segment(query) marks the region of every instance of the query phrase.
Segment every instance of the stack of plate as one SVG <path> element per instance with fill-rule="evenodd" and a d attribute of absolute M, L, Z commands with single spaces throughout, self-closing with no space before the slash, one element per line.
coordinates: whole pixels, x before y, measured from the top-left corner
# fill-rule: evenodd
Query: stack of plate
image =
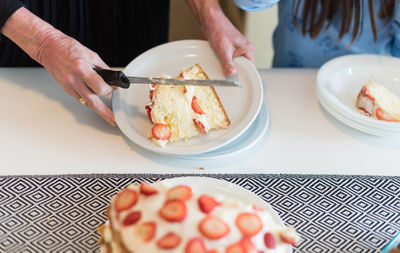
<path fill-rule="evenodd" d="M 400 59 L 388 56 L 370 55 L 349 55 L 336 58 L 323 65 L 318 72 L 316 92 L 320 104 L 336 119 L 349 126 L 364 132 L 374 135 L 388 137 L 400 137 L 400 122 L 388 122 L 379 120 L 366 116 L 359 112 L 355 105 L 357 96 L 363 86 L 371 79 L 387 88 L 400 96 Z"/>
<path fill-rule="evenodd" d="M 231 126 L 226 129 L 212 131 L 204 136 L 198 136 L 183 142 L 169 144 L 164 148 L 155 145 L 148 139 L 152 126 L 147 117 L 145 107 L 149 102 L 149 85 L 135 84 L 131 85 L 129 89 L 119 89 L 113 92 L 112 105 L 118 126 L 129 139 L 141 147 L 158 153 L 181 156 L 192 159 L 199 158 L 210 158 L 231 155 L 248 148 L 254 144 L 263 136 L 267 129 L 269 121 L 269 111 L 263 103 L 263 89 L 260 77 L 254 66 L 246 58 L 240 57 L 234 59 L 239 81 L 243 87 L 215 87 L 223 105 L 231 121 Z M 196 63 L 200 64 L 209 77 L 213 79 L 225 79 L 219 62 L 215 54 L 206 41 L 194 40 L 185 40 L 167 43 L 149 50 L 137 57 L 125 68 L 124 73 L 130 76 L 159 76 L 164 74 L 173 76 L 177 76 L 184 67 L 188 68 Z"/>

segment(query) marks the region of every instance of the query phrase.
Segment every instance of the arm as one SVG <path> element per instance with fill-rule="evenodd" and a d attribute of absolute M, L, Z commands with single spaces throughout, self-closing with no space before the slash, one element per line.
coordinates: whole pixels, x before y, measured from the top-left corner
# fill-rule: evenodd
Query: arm
<path fill-rule="evenodd" d="M 222 65 L 225 76 L 229 76 L 235 74 L 236 70 L 233 64 L 232 58 L 240 56 L 244 56 L 252 62 L 254 63 L 255 53 L 254 47 L 233 25 L 227 18 L 222 11 L 218 2 L 218 0 L 186 0 L 187 3 L 195 16 L 198 23 L 205 38 L 208 39 L 209 43 L 216 53 Z"/>
<path fill-rule="evenodd" d="M 104 95 L 112 92 L 112 88 L 104 82 L 100 76 L 91 68 L 95 65 L 105 68 L 109 68 L 100 58 L 97 54 L 85 47 L 77 41 L 56 29 L 24 8 L 19 8 L 10 16 L 1 30 L 1 32 L 15 43 L 33 59 L 45 67 L 54 78 L 68 94 L 76 98 L 83 98 L 87 105 L 95 111 L 112 125 L 116 125 L 113 113 L 104 103 L 98 95 Z"/>

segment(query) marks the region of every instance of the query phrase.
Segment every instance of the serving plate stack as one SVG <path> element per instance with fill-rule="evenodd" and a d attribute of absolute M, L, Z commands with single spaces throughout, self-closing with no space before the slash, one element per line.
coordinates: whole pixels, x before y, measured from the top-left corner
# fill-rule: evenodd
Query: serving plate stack
<path fill-rule="evenodd" d="M 129 89 L 119 89 L 113 92 L 112 105 L 117 124 L 123 133 L 132 141 L 143 148 L 158 153 L 179 156 L 192 159 L 214 158 L 231 155 L 249 148 L 253 145 L 263 136 L 267 129 L 269 121 L 269 113 L 267 108 L 263 103 L 263 89 L 260 77 L 254 66 L 246 59 L 242 57 L 234 58 L 234 63 L 237 69 L 237 75 L 242 87 L 215 87 L 222 103 L 232 123 L 229 128 L 210 131 L 207 135 L 194 137 L 184 142 L 169 144 L 163 148 L 154 144 L 148 139 L 152 126 L 147 117 L 145 107 L 149 102 L 149 88 L 145 85 L 131 85 Z M 184 40 L 164 44 L 146 51 L 131 62 L 124 70 L 125 74 L 131 76 L 157 76 L 166 75 L 177 76 L 184 67 L 188 68 L 196 63 L 200 65 L 211 79 L 225 79 L 219 62 L 208 42 L 199 40 Z"/>
<path fill-rule="evenodd" d="M 345 124 L 356 129 L 372 135 L 387 137 L 400 137 L 400 122 L 388 122 L 375 119 L 367 116 L 359 112 L 355 105 L 357 96 L 361 89 L 369 80 L 373 80 L 387 88 L 398 95 L 400 95 L 400 59 L 394 57 L 375 55 L 349 55 L 336 58 L 323 65 L 318 72 L 317 79 L 316 94 L 321 105 L 335 118 Z"/>

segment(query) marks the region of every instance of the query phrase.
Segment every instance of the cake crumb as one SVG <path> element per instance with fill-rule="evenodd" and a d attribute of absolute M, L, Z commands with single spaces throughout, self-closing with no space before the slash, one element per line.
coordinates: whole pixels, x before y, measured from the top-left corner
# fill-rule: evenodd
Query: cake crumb
<path fill-rule="evenodd" d="M 134 149 L 133 148 L 129 148 L 129 151 L 134 151 Z"/>
<path fill-rule="evenodd" d="M 205 170 L 205 168 L 204 167 L 200 167 L 200 170 Z"/>

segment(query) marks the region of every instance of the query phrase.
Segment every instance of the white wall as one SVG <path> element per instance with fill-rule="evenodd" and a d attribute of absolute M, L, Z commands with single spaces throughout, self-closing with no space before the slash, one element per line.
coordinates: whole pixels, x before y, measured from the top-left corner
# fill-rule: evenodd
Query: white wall
<path fill-rule="evenodd" d="M 256 12 L 247 12 L 246 16 L 244 32 L 245 36 L 255 45 L 256 51 L 256 66 L 259 68 L 270 68 L 272 64 L 273 53 L 272 36 L 274 30 L 277 24 L 278 17 L 277 12 L 277 4 L 271 8 L 262 11 Z"/>

